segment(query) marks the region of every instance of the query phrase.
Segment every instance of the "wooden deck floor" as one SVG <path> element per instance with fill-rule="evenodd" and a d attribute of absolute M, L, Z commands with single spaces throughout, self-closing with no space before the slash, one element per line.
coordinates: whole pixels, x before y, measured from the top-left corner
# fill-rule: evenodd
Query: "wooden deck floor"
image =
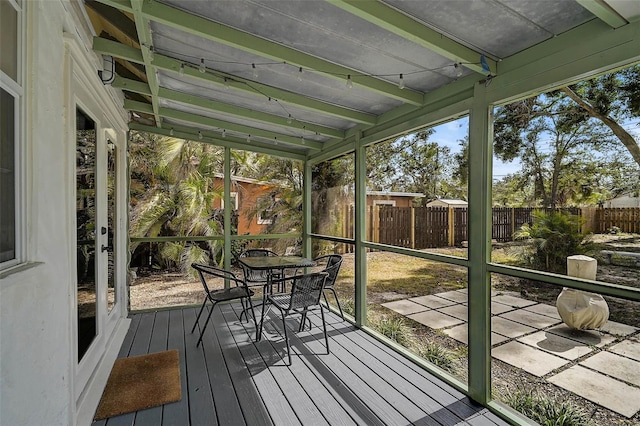
<path fill-rule="evenodd" d="M 254 343 L 255 329 L 253 322 L 243 323 L 238 322 L 238 305 L 221 305 L 215 309 L 201 346 L 196 348 L 198 333 L 190 334 L 198 310 L 191 308 L 132 315 L 131 327 L 120 351 L 119 358 L 173 349 L 179 349 L 182 380 L 182 401 L 92 423 L 97 426 L 220 425 L 412 425 L 501 425 L 508 424 L 454 389 L 333 314 L 327 315 L 330 354 L 326 354 L 321 326 L 296 334 L 290 333 L 293 355 L 292 366 L 284 365 L 284 343 L 278 328 L 279 321 L 265 322 L 265 336 L 261 342 Z M 294 318 L 289 325 L 292 329 L 298 324 Z M 320 322 L 317 315 L 312 321 Z"/>

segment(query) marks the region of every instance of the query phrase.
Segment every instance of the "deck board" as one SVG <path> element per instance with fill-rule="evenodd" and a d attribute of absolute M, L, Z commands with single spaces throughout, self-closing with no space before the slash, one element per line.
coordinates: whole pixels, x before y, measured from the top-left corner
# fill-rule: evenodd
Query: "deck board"
<path fill-rule="evenodd" d="M 199 331 L 206 317 L 204 313 L 194 333 L 190 332 L 197 314 L 197 309 L 189 308 L 137 314 L 133 315 L 131 325 L 119 353 L 119 358 L 174 349 L 179 350 L 182 386 L 182 401 L 110 418 L 106 421 L 94 422 L 92 426 L 221 425 L 439 425 L 507 425 L 500 418 L 428 372 L 333 314 L 327 316 L 330 351 L 327 355 L 319 315 L 309 315 L 314 325 L 312 329 L 297 333 L 297 320 L 287 320 L 292 352 L 292 365 L 287 367 L 282 325 L 277 312 L 271 312 L 265 323 L 266 332 L 261 342 L 254 342 L 255 326 L 253 322 L 239 322 L 240 304 L 216 306 L 200 347 L 196 347 Z"/>

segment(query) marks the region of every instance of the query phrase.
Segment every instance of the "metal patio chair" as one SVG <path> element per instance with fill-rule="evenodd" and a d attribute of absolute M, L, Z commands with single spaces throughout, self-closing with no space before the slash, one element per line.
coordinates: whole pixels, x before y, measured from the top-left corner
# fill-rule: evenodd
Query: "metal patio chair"
<path fill-rule="evenodd" d="M 287 351 L 288 361 L 288 365 L 291 365 L 291 353 L 286 323 L 286 318 L 295 314 L 300 314 L 302 317 L 298 331 L 302 330 L 304 326 L 306 316 L 309 311 L 319 309 L 321 314 L 325 343 L 328 355 L 329 351 L 329 346 L 324 313 L 324 308 L 320 302 L 320 298 L 323 293 L 324 286 L 328 276 L 327 272 L 317 272 L 303 275 L 296 275 L 284 278 L 279 281 L 285 284 L 288 282 L 292 283 L 290 292 L 272 294 L 267 296 L 267 309 L 265 313 L 264 306 L 258 332 L 258 341 L 262 336 L 264 319 L 272 307 L 278 309 L 281 313 Z M 286 288 L 286 284 L 282 287 Z"/>
<path fill-rule="evenodd" d="M 328 276 L 324 287 L 323 296 L 328 308 L 329 304 L 326 295 L 326 291 L 328 290 L 332 292 L 338 306 L 341 318 L 344 320 L 343 312 L 335 288 L 335 283 L 343 261 L 342 256 L 337 254 L 331 254 L 329 255 L 320 256 L 312 260 L 314 260 L 320 267 L 325 266 L 321 271 L 328 273 Z"/>
<path fill-rule="evenodd" d="M 252 290 L 248 288 L 245 281 L 239 279 L 232 273 L 223 269 L 207 265 L 193 263 L 192 266 L 198 273 L 205 292 L 205 295 L 202 306 L 191 331 L 193 333 L 198 323 L 207 301 L 211 302 L 211 307 L 205 323 L 202 329 L 196 346 L 200 345 L 204 333 L 212 314 L 216 304 L 223 301 L 240 300 L 243 307 L 243 313 L 250 308 L 255 322 L 255 315 L 251 298 L 255 294 Z M 230 281 L 230 288 L 211 290 L 208 284 L 208 279 L 214 279 L 217 278 Z M 248 307 L 245 307 L 245 298 L 248 302 Z M 247 321 L 249 320 L 247 314 Z"/>

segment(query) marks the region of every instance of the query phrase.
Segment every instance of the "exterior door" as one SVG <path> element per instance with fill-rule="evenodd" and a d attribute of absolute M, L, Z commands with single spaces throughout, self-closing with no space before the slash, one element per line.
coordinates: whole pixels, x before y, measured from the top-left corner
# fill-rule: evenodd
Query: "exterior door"
<path fill-rule="evenodd" d="M 115 133 L 101 128 L 100 123 L 84 108 L 77 105 L 75 121 L 76 143 L 75 149 L 76 171 L 75 175 L 76 253 L 76 359 L 78 375 L 78 392 L 83 388 L 105 350 L 106 342 L 112 331 L 118 318 L 117 310 L 119 298 L 117 282 L 118 253 L 117 249 L 118 216 L 117 205 L 119 184 L 117 167 L 119 156 Z"/>

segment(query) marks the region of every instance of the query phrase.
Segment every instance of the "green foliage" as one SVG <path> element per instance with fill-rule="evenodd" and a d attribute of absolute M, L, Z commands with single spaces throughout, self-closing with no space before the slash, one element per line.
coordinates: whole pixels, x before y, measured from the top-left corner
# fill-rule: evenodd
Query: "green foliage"
<path fill-rule="evenodd" d="M 344 313 L 350 315 L 350 316 L 355 317 L 355 304 L 353 298 L 349 298 L 342 301 L 341 302 L 341 306 Z"/>
<path fill-rule="evenodd" d="M 408 347 L 413 343 L 413 333 L 412 328 L 401 318 L 383 316 L 371 322 L 371 327 L 381 334 L 403 346 Z"/>
<path fill-rule="evenodd" d="M 626 120 L 640 115 L 638 90 L 639 86 L 640 66 L 636 65 L 618 72 L 607 74 L 566 87 L 507 105 L 496 109 L 494 125 L 494 150 L 497 157 L 506 163 L 518 159 L 523 169 L 518 174 L 518 188 L 527 188 L 526 204 L 553 208 L 562 206 L 594 204 L 637 187 L 640 158 L 640 147 L 637 139 L 624 128 Z M 500 194 L 497 199 L 498 204 L 505 204 L 506 197 Z"/>
<path fill-rule="evenodd" d="M 546 212 L 538 210 L 533 213 L 533 225 L 525 224 L 514 236 L 516 240 L 525 240 L 526 246 L 521 255 L 521 259 L 526 266 L 539 270 L 566 274 L 566 260 L 568 256 L 587 253 L 595 247 L 585 240 L 585 235 L 581 231 L 582 219 L 578 216 L 559 211 Z"/>
<path fill-rule="evenodd" d="M 418 348 L 418 355 L 435 365 L 446 371 L 451 372 L 454 370 L 455 362 L 457 358 L 453 352 L 435 343 L 430 342 L 425 345 Z"/>
<path fill-rule="evenodd" d="M 544 426 L 587 426 L 592 424 L 591 420 L 585 412 L 568 401 L 558 401 L 543 397 L 534 390 L 529 390 L 519 389 L 509 393 L 503 398 L 508 405 L 529 418 Z"/>

